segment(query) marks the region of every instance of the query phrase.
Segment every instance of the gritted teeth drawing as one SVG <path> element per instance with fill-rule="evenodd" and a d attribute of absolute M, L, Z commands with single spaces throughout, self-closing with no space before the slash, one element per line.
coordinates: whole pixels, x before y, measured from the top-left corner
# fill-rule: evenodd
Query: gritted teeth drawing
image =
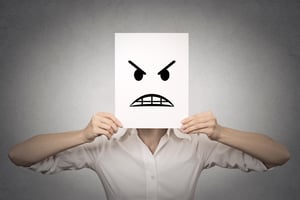
<path fill-rule="evenodd" d="M 122 122 L 124 128 L 178 128 L 181 126 L 180 122 L 183 118 L 188 116 L 188 33 L 115 33 L 115 114 Z"/>
<path fill-rule="evenodd" d="M 174 107 L 173 103 L 165 97 L 162 96 L 158 94 L 146 94 L 136 99 L 135 101 L 130 104 L 130 107 L 134 107 L 151 106 L 157 106 Z M 134 72 L 134 76 L 135 80 L 140 81 L 142 80 L 144 75 L 146 75 L 146 72 L 144 71 L 133 62 L 134 61 L 129 60 L 128 63 L 132 65 L 137 70 Z M 167 81 L 169 79 L 170 75 L 168 68 L 176 62 L 175 60 L 174 60 L 170 62 L 170 63 L 157 73 L 157 75 L 161 75 L 160 76 L 163 81 Z"/>
<path fill-rule="evenodd" d="M 174 105 L 166 98 L 160 95 L 156 94 L 147 94 L 145 95 L 144 95 L 135 100 L 130 106 L 133 107 L 150 106 L 161 106 L 170 107 L 174 107 Z"/>

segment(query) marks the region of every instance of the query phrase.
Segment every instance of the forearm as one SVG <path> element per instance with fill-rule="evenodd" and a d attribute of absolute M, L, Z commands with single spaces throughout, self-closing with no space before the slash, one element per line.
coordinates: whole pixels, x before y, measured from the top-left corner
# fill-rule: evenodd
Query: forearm
<path fill-rule="evenodd" d="M 282 145 L 276 142 L 269 137 L 261 134 L 241 131 L 224 127 L 220 127 L 220 134 L 217 141 L 230 146 L 238 149 L 262 161 L 267 167 L 271 167 L 283 164 L 288 161 L 290 156 L 288 150 Z"/>
<path fill-rule="evenodd" d="M 56 133 L 39 135 L 33 137 L 23 142 L 16 145 L 10 150 L 9 155 L 10 160 L 15 164 L 21 166 L 29 166 L 46 158 L 52 155 L 54 155 L 62 151 L 78 145 L 82 144 L 86 142 L 81 130 L 77 131 L 72 131 L 60 133 Z"/>

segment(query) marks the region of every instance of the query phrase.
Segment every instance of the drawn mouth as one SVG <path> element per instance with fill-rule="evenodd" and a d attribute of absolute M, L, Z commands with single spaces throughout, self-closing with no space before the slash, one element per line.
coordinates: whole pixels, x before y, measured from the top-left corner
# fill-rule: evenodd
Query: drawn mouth
<path fill-rule="evenodd" d="M 174 107 L 174 105 L 166 98 L 160 95 L 156 94 L 146 94 L 136 99 L 130 106 L 131 107 L 151 106 L 155 106 L 170 107 Z"/>

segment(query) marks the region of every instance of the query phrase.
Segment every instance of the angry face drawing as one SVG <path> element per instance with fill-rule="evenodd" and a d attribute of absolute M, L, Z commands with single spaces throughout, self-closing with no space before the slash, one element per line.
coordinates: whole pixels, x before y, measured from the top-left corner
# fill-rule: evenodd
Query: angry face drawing
<path fill-rule="evenodd" d="M 139 97 L 130 104 L 130 107 L 134 107 L 151 106 L 157 106 L 170 107 L 174 107 L 173 103 L 165 97 L 161 95 L 157 94 L 146 94 Z M 168 80 L 170 76 L 170 71 L 169 73 L 168 68 L 172 66 L 176 61 L 174 60 L 167 65 L 158 72 L 157 75 L 159 75 L 162 81 L 166 81 Z M 134 73 L 134 77 L 136 81 L 141 81 L 143 78 L 143 76 L 148 74 L 132 61 L 130 60 L 127 62 L 132 65 L 137 70 Z"/>

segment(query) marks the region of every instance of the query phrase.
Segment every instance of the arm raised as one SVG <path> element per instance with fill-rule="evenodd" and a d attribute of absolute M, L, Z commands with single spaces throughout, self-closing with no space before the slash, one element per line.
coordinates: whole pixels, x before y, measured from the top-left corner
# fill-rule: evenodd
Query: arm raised
<path fill-rule="evenodd" d="M 101 135 L 105 135 L 110 139 L 113 134 L 117 132 L 118 128 L 122 126 L 119 120 L 109 113 L 96 113 L 92 118 L 86 128 L 79 130 L 65 132 L 59 133 L 51 133 L 39 135 L 33 137 L 12 147 L 8 155 L 10 159 L 15 165 L 27 167 L 48 157 L 70 148 L 89 142 L 91 142 L 97 137 Z"/>
<path fill-rule="evenodd" d="M 282 145 L 275 141 L 271 138 L 267 136 L 262 134 L 237 130 L 220 126 L 217 121 L 212 112 L 203 112 L 205 113 L 200 113 L 187 118 L 182 121 L 182 131 L 187 134 L 200 133 L 205 134 L 212 140 L 222 143 L 240 150 L 262 161 L 268 168 L 284 164 L 290 159 L 290 155 L 287 149 Z"/>

